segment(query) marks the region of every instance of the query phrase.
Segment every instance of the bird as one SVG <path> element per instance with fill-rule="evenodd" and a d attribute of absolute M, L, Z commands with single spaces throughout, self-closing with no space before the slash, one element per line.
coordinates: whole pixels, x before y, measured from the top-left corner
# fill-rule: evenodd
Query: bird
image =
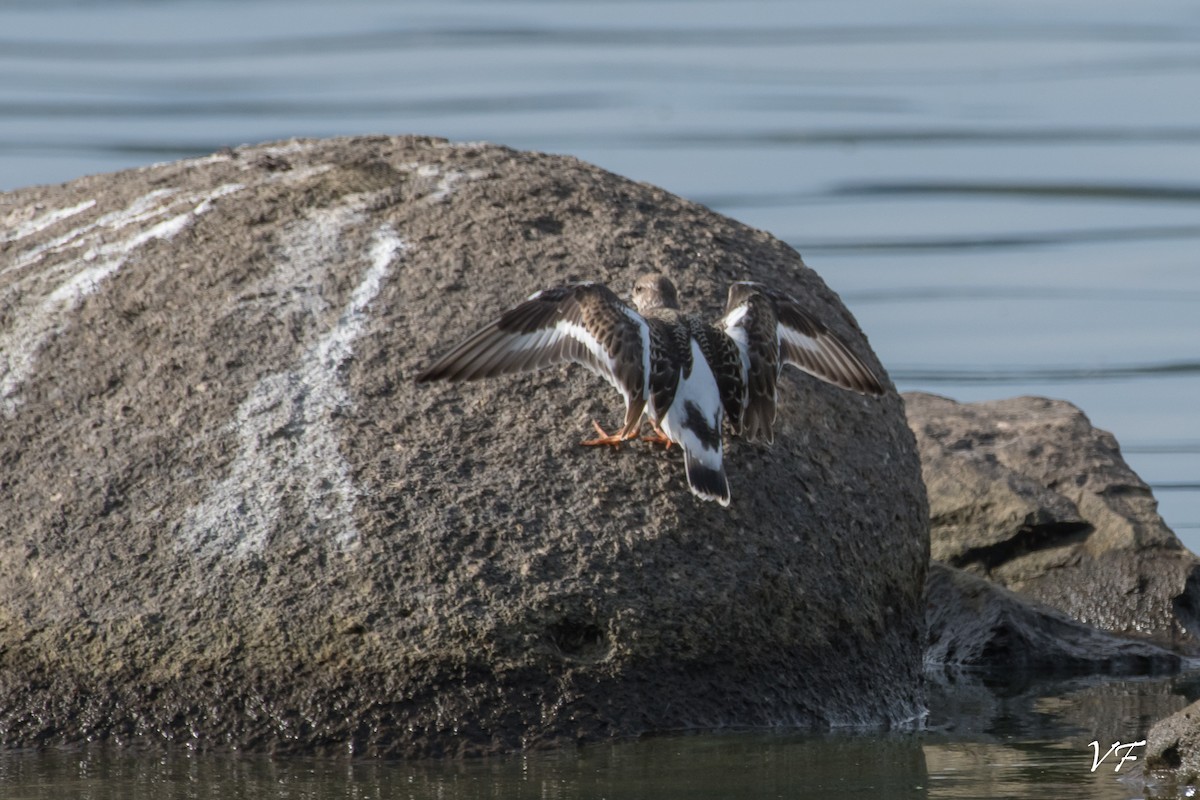
<path fill-rule="evenodd" d="M 601 282 L 583 281 L 540 290 L 456 346 L 415 378 L 418 383 L 468 381 L 541 369 L 555 364 L 576 363 L 606 380 L 621 394 L 626 408 L 622 426 L 610 434 L 593 419 L 597 436 L 579 443 L 585 446 L 618 445 L 639 437 L 644 421 L 649 421 L 654 433 L 641 439 L 682 449 L 688 486 L 697 497 L 729 506 L 731 496 L 724 461 L 722 426 L 750 441 L 773 442 L 778 400 L 778 381 L 787 363 L 830 384 L 866 395 L 881 396 L 885 390 L 875 374 L 835 335 L 788 294 L 757 282 L 741 281 L 731 284 L 724 313 L 716 325 L 680 310 L 677 289 L 667 276 L 656 273 L 639 276 L 632 289 L 632 307 Z"/>

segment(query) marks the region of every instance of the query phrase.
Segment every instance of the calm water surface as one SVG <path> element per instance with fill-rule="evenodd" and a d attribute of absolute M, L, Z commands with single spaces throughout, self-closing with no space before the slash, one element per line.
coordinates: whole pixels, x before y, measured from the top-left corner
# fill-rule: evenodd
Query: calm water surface
<path fill-rule="evenodd" d="M 1151 722 L 1200 697 L 1200 674 L 1163 679 L 1066 681 L 1053 685 L 984 686 L 973 682 L 931 685 L 929 725 L 920 733 L 810 735 L 744 732 L 661 737 L 491 759 L 413 763 L 304 759 L 271 759 L 259 756 L 135 752 L 102 748 L 36 753 L 0 752 L 0 795 L 7 800 L 276 800 L 386 800 L 438 798 L 445 800 L 598 800 L 602 798 L 821 798 L 831 800 L 882 798 L 1125 800 L 1144 796 L 1144 785 L 1135 761 L 1120 765 L 1110 756 L 1096 767 L 1091 740 L 1138 742 Z"/>
<path fill-rule="evenodd" d="M 1129 800 L 1148 796 L 1139 765 L 1148 726 L 1200 697 L 1200 673 L 1154 679 L 1073 679 L 1052 684 L 1015 680 L 997 686 L 968 679 L 948 684 L 930 677 L 930 713 L 924 730 L 892 733 L 844 732 L 822 735 L 753 731 L 667 736 L 487 759 L 408 763 L 191 753 L 181 748 L 152 752 L 100 747 L 31 753 L 0 751 L 0 796 L 7 800 L 345 800 L 521 800 L 600 800 L 604 798 L 659 798 L 677 800 L 732 798 L 908 799 Z M 1123 752 L 1140 758 L 1123 764 L 1106 752 L 1113 741 L 1135 745 Z M 1091 742 L 1102 742 L 1099 764 Z"/>
<path fill-rule="evenodd" d="M 428 797 L 449 800 L 599 800 L 603 798 L 663 798 L 667 800 L 747 798 L 821 798 L 831 800 L 946 798 L 1055 798 L 1059 800 L 1124 800 L 1141 796 L 1140 780 L 1115 773 L 1112 758 L 1093 773 L 1091 748 L 1074 749 L 1059 741 L 996 743 L 926 741 L 917 736 L 804 738 L 784 735 L 730 734 L 659 739 L 464 763 L 440 764 L 369 763 L 179 754 L 156 758 L 106 751 L 43 754 L 37 758 L 0 756 L 0 777 L 9 800 L 284 800 L 423 800 Z"/>
<path fill-rule="evenodd" d="M 1022 2 L 1018 0 L 883 2 L 612 0 L 573 2 L 486 0 L 159 0 L 5 0 L 0 9 L 0 189 L 57 181 L 269 139 L 377 132 L 431 134 L 567 153 L 696 200 L 791 242 L 844 298 L 901 389 L 923 389 L 969 400 L 1033 393 L 1068 398 L 1117 435 L 1129 460 L 1154 487 L 1166 520 L 1194 551 L 1200 547 L 1200 6 L 1183 0 Z M 1086 770 L 1086 745 L 1064 733 L 1023 730 L 1016 740 L 800 739 L 755 736 L 685 737 L 456 767 L 352 766 L 178 756 L 162 761 L 98 753 L 0 756 L 3 797 L 592 797 L 647 793 L 630 787 L 648 785 L 694 796 L 830 796 L 1011 797 L 1007 781 L 1061 781 L 1030 796 L 1126 797 L 1127 786 Z"/>

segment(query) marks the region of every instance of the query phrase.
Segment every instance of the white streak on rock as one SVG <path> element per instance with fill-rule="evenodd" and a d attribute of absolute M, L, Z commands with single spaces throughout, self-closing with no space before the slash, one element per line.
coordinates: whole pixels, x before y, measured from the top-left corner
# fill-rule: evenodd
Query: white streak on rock
<path fill-rule="evenodd" d="M 16 241 L 39 232 L 63 220 L 89 209 L 96 204 L 95 199 L 90 199 L 67 208 L 53 210 L 17 225 L 10 231 L 0 236 L 0 242 L 9 242 Z"/>
<path fill-rule="evenodd" d="M 194 215 L 191 211 L 161 222 L 127 240 L 101 246 L 84 253 L 84 260 L 96 263 L 77 272 L 51 292 L 42 306 L 42 311 L 50 311 L 57 306 L 67 306 L 73 308 L 87 295 L 96 291 L 102 281 L 121 267 L 132 252 L 145 243 L 155 239 L 169 239 L 185 228 Z"/>
<path fill-rule="evenodd" d="M 177 210 L 178 206 L 190 203 L 198 204 L 191 212 L 197 216 L 206 212 L 212 201 L 245 188 L 243 184 L 230 183 L 219 186 L 210 192 L 200 195 L 187 195 L 168 202 L 162 202 L 178 193 L 176 189 L 159 189 L 142 196 L 125 208 L 105 214 L 86 224 L 33 247 L 16 257 L 13 263 L 0 270 L 0 275 L 23 269 L 39 262 L 49 256 L 93 245 L 102 240 L 109 231 L 120 230 L 135 224 L 151 221 Z M 85 252 L 84 259 L 94 257 Z M 62 264 L 52 269 L 61 270 Z"/>
<path fill-rule="evenodd" d="M 428 190 L 423 200 L 429 204 L 446 202 L 456 190 L 457 184 L 465 180 L 477 180 L 488 176 L 488 171 L 479 169 L 467 170 L 455 170 L 443 171 L 439 165 L 433 164 L 420 164 L 409 162 L 400 166 L 414 173 L 420 181 L 428 186 Z"/>
<path fill-rule="evenodd" d="M 192 214 L 198 216 L 203 214 L 210 210 L 212 203 L 216 200 L 227 195 L 235 193 L 245 188 L 244 184 L 236 183 L 231 183 L 218 186 L 215 190 L 200 198 L 200 202 L 193 209 Z"/>
<path fill-rule="evenodd" d="M 147 193 L 123 209 L 105 214 L 90 222 L 31 248 L 18 256 L 11 265 L 0 271 L 0 275 L 19 270 L 39 262 L 45 257 L 85 246 L 99 240 L 107 229 L 117 230 L 131 224 L 165 213 L 168 209 L 160 201 L 175 193 L 175 189 L 161 189 Z"/>
<path fill-rule="evenodd" d="M 214 164 L 231 162 L 235 157 L 230 151 L 218 151 L 207 155 L 173 161 L 156 162 L 140 168 L 145 171 L 157 170 L 166 167 L 176 168 L 181 167 L 190 169 Z"/>
<path fill-rule="evenodd" d="M 160 216 L 168 210 L 169 206 L 159 202 L 176 194 L 178 190 L 171 187 L 152 191 L 139 198 L 126 208 L 103 215 L 93 223 L 93 227 L 105 227 L 116 230 L 150 219 Z"/>
<path fill-rule="evenodd" d="M 13 326 L 0 332 L 0 412 L 12 417 L 22 401 L 16 393 L 33 369 L 37 354 L 51 338 L 65 330 L 84 297 L 96 291 L 104 281 L 118 271 L 139 248 L 151 241 L 171 239 L 209 209 L 213 200 L 243 189 L 241 184 L 225 184 L 203 194 L 178 196 L 176 189 L 160 189 L 143 195 L 125 208 L 105 214 L 87 224 L 25 252 L 15 264 L 0 271 L 0 275 L 73 250 L 84 251 L 69 259 L 45 265 L 29 274 L 14 279 L 0 290 L 0 299 L 15 307 Z M 127 237 L 109 240 L 113 232 L 152 222 L 148 227 L 139 227 Z"/>
<path fill-rule="evenodd" d="M 320 334 L 292 368 L 261 378 L 240 405 L 230 426 L 237 439 L 237 451 L 226 478 L 211 487 L 205 499 L 186 513 L 181 530 L 180 546 L 206 556 L 243 558 L 263 550 L 272 531 L 286 512 L 293 514 L 290 523 L 331 542 L 338 551 L 356 546 L 360 535 L 353 516 L 358 492 L 340 448 L 337 418 L 353 405 L 341 373 L 352 355 L 352 343 L 365 330 L 367 306 L 374 300 L 393 262 L 406 246 L 400 237 L 386 224 L 377 230 L 365 258 L 367 265 L 348 303 L 330 327 Z M 295 228 L 270 284 L 297 289 L 275 313 L 303 312 L 317 319 L 328 310 L 318 291 L 329 279 L 329 265 L 346 256 L 338 255 L 344 230 L 362 221 L 359 204 L 315 212 L 301 225 Z"/>

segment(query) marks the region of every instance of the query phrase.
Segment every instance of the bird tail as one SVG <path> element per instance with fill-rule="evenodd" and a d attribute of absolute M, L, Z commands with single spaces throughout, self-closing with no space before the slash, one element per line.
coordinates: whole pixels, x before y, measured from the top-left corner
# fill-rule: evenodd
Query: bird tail
<path fill-rule="evenodd" d="M 769 445 L 773 443 L 774 436 L 773 427 L 777 413 L 776 399 L 773 387 L 768 391 L 756 392 L 748 399 L 743 418 L 742 437 L 749 441 L 762 441 Z"/>
<path fill-rule="evenodd" d="M 721 449 L 711 450 L 702 448 L 697 450 L 683 447 L 687 480 L 692 493 L 705 500 L 714 500 L 724 507 L 730 504 L 730 490 L 724 469 Z"/>

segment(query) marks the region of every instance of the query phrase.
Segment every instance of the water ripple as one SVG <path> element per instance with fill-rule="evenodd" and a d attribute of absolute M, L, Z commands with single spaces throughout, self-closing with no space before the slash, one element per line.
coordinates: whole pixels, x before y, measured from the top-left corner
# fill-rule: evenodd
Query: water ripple
<path fill-rule="evenodd" d="M 307 100 L 285 100 L 253 98 L 244 100 L 221 99 L 210 101 L 198 100 L 123 102 L 116 101 L 96 102 L 12 101 L 0 103 L 0 119 L 63 117 L 71 119 L 150 117 L 172 118 L 187 117 L 244 117 L 266 115 L 281 118 L 304 116 L 334 117 L 355 114 L 440 115 L 487 113 L 518 113 L 532 111 L 577 111 L 609 108 L 617 104 L 613 94 L 573 92 L 495 94 L 398 100 L 383 98 L 372 98 L 360 101 L 339 101 L 322 98 Z"/>
<path fill-rule="evenodd" d="M 789 130 L 672 132 L 667 134 L 640 136 L 630 142 L 646 146 L 673 147 L 683 146 L 723 148 L 738 147 L 790 147 L 806 145 L 851 145 L 874 144 L 916 146 L 971 145 L 1051 145 L 1157 143 L 1194 143 L 1200 141 L 1200 127 L 1189 126 L 1129 127 L 1079 127 L 1064 126 L 1024 128 L 968 128 L 950 127 L 860 128 Z"/>
<path fill-rule="evenodd" d="M 1051 183 L 1016 183 L 1010 184 L 959 182 L 878 182 L 874 183 L 846 183 L 832 190 L 831 194 L 835 196 L 864 197 L 891 196 L 1011 196 L 1035 198 L 1052 198 L 1187 202 L 1200 202 L 1200 186 L 1186 186 L 1122 184 Z"/>
<path fill-rule="evenodd" d="M 1126 453 L 1130 453 L 1154 455 L 1193 454 L 1200 454 L 1200 441 L 1171 441 L 1173 442 L 1149 443 L 1136 443 L 1123 445 L 1122 450 Z"/>
<path fill-rule="evenodd" d="M 6 56 L 45 61 L 105 60 L 114 62 L 191 60 L 214 57 L 269 57 L 405 49 L 441 49 L 452 47 L 567 45 L 605 50 L 614 46 L 760 48 L 766 46 L 815 45 L 878 45 L 980 42 L 1103 42 L 1186 44 L 1197 41 L 1197 32 L 1184 26 L 1116 24 L 1005 24 L 861 25 L 845 24 L 737 27 L 704 25 L 647 27 L 597 26 L 561 20 L 539 25 L 490 25 L 482 27 L 410 27 L 276 38 L 253 38 L 165 42 L 134 39 L 102 42 L 76 40 L 12 38 L 0 39 L 0 49 Z"/>
<path fill-rule="evenodd" d="M 1200 225 L 1161 225 L 1118 228 L 1105 228 L 989 234 L 965 236 L 900 239 L 800 241 L 795 237 L 787 239 L 788 243 L 803 253 L 867 252 L 872 251 L 900 252 L 1022 248 L 1069 244 L 1200 238 Z"/>
<path fill-rule="evenodd" d="M 992 367 L 983 368 L 897 367 L 889 369 L 889 375 L 898 383 L 927 385 L 936 384 L 1004 384 L 1065 383 L 1087 381 L 1142 380 L 1154 378 L 1176 378 L 1182 376 L 1200 375 L 1200 361 L 1173 361 L 1167 362 L 1112 366 L 1092 366 L 1088 367 L 1068 366 L 1000 368 Z"/>
<path fill-rule="evenodd" d="M 843 299 L 853 305 L 880 304 L 899 302 L 948 302 L 977 301 L 983 302 L 1064 300 L 1068 301 L 1135 302 L 1180 302 L 1193 303 L 1200 302 L 1200 291 L 1171 289 L 1137 288 L 1097 288 L 1082 286 L 1048 286 L 975 284 L 967 286 L 910 286 L 875 289 L 848 290 L 841 293 Z"/>

